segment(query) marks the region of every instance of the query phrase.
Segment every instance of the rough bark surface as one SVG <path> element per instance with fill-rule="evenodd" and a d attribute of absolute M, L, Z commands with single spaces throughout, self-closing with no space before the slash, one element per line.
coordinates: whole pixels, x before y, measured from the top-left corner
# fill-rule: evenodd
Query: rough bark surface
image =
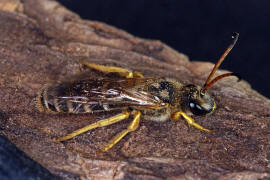
<path fill-rule="evenodd" d="M 189 126 L 182 120 L 173 122 L 157 123 L 143 119 L 141 125 L 137 130 L 126 137 L 111 150 L 99 156 L 94 153 L 106 144 L 111 137 L 126 127 L 129 121 L 125 121 L 105 128 L 96 129 L 63 143 L 59 143 L 53 140 L 103 117 L 100 115 L 53 115 L 43 114 L 37 111 L 34 99 L 40 88 L 46 83 L 74 75 L 80 72 L 79 57 L 85 57 L 90 61 L 102 64 L 112 64 L 142 72 L 146 76 L 165 76 L 174 78 L 184 83 L 192 83 L 202 85 L 213 66 L 211 63 L 189 61 L 186 56 L 172 49 L 159 41 L 146 40 L 135 37 L 125 32 L 100 22 L 82 20 L 79 16 L 67 10 L 55 1 L 43 0 L 6 1 L 2 0 L 0 4 L 0 109 L 0 134 L 5 136 L 29 156 L 53 173 L 66 179 L 89 179 L 93 178 L 104 179 L 216 179 L 224 180 L 231 179 L 266 179 L 270 177 L 270 101 L 251 89 L 250 85 L 244 81 L 237 83 L 236 78 L 227 78 L 216 84 L 210 91 L 216 101 L 218 108 L 212 115 L 203 117 L 195 116 L 195 121 L 206 127 L 215 131 L 215 135 L 207 134 Z M 89 72 L 90 77 L 95 72 Z M 217 74 L 223 73 L 219 70 Z"/>

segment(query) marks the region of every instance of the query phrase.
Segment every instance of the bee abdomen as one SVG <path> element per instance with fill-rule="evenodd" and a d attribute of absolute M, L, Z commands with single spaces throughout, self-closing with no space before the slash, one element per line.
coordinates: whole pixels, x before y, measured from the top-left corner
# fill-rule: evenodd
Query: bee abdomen
<path fill-rule="evenodd" d="M 45 85 L 38 94 L 37 98 L 36 99 L 36 103 L 38 110 L 42 112 L 53 113 L 92 113 L 96 109 L 91 106 L 90 105 L 81 103 L 83 101 L 79 101 L 82 99 L 71 98 L 73 99 L 71 100 L 68 98 L 62 98 L 65 97 L 69 97 L 64 94 L 65 91 L 68 91 L 67 88 L 62 85 L 57 84 L 59 85 Z"/>
<path fill-rule="evenodd" d="M 38 94 L 37 99 L 36 97 L 37 108 L 42 112 L 54 113 L 61 112 L 69 112 L 68 108 L 67 103 L 66 101 L 59 101 L 55 93 L 56 93 L 54 87 L 49 85 L 45 85 Z"/>

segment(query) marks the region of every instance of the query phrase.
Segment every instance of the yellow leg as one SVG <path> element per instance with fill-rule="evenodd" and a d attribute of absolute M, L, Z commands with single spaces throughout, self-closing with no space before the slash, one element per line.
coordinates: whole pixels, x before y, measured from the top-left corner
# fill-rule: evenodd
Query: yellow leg
<path fill-rule="evenodd" d="M 119 133 L 112 139 L 110 141 L 104 148 L 97 152 L 97 154 L 103 153 L 104 152 L 108 150 L 114 146 L 116 144 L 125 136 L 130 132 L 134 131 L 138 128 L 140 120 L 141 114 L 141 112 L 140 111 L 136 111 L 134 114 L 134 118 L 127 128 L 128 129 L 126 129 Z"/>
<path fill-rule="evenodd" d="M 127 69 L 122 68 L 113 66 L 106 66 L 102 65 L 94 64 L 82 59 L 83 60 L 80 60 L 82 64 L 83 64 L 88 67 L 105 73 L 117 73 L 121 76 L 128 78 L 135 78 L 133 77 L 139 78 L 143 77 L 142 73 L 138 72 L 133 72 Z"/>
<path fill-rule="evenodd" d="M 122 113 L 115 116 L 111 117 L 110 118 L 101 120 L 84 127 L 75 131 L 71 133 L 66 136 L 62 137 L 56 140 L 59 141 L 64 141 L 72 138 L 73 137 L 78 136 L 78 135 L 90 130 L 94 129 L 94 128 L 107 126 L 113 124 L 129 117 L 130 113 L 131 112 L 126 111 Z"/>
<path fill-rule="evenodd" d="M 181 112 L 177 112 L 173 114 L 172 114 L 171 118 L 172 120 L 176 120 L 180 118 L 181 115 L 186 121 L 189 125 L 193 126 L 198 129 L 202 131 L 203 131 L 214 134 L 216 133 L 212 131 L 203 127 L 195 122 L 192 118 L 185 113 Z"/>

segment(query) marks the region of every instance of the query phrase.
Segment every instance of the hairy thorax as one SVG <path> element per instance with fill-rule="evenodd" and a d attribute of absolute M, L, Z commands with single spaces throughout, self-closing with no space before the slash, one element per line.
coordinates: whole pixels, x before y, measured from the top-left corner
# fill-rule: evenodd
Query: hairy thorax
<path fill-rule="evenodd" d="M 147 84 L 143 87 L 143 90 L 151 94 L 162 101 L 164 103 L 168 104 L 168 107 L 166 107 L 159 109 L 141 109 L 142 115 L 147 119 L 158 122 L 163 122 L 170 119 L 172 113 L 173 113 L 180 108 L 180 104 L 179 104 L 181 97 L 181 89 L 183 86 L 182 84 L 172 79 L 166 78 L 161 78 Z"/>

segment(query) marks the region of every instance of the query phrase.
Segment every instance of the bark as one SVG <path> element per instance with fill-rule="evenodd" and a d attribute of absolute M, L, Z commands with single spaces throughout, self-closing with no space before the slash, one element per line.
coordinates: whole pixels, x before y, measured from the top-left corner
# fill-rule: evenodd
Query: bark
<path fill-rule="evenodd" d="M 210 94 L 215 98 L 217 105 L 217 110 L 209 116 L 194 116 L 195 121 L 204 126 L 215 131 L 215 135 L 205 133 L 187 125 L 183 120 L 173 122 L 157 123 L 143 119 L 138 130 L 130 134 L 108 152 L 98 156 L 94 153 L 106 144 L 111 137 L 119 132 L 127 126 L 130 121 L 126 121 L 103 128 L 93 130 L 63 143 L 57 143 L 55 139 L 103 117 L 103 115 L 51 115 L 39 113 L 35 106 L 35 98 L 37 93 L 43 85 L 54 80 L 65 79 L 80 72 L 79 58 L 84 57 L 89 61 L 101 64 L 111 64 L 141 72 L 148 77 L 164 76 L 174 78 L 183 83 L 191 83 L 202 85 L 213 67 L 212 63 L 189 61 L 187 56 L 176 51 L 159 41 L 147 40 L 135 37 L 126 32 L 100 22 L 83 20 L 77 15 L 66 9 L 55 1 L 43 0 L 6 1 L 2 0 L 0 4 L 0 98 L 0 134 L 6 137 L 29 156 L 53 173 L 66 179 L 74 179 L 78 177 L 82 179 L 164 179 L 257 179 L 270 178 L 270 101 L 252 89 L 248 83 L 244 81 L 237 82 L 236 78 L 228 78 L 221 81 L 210 89 Z M 218 70 L 217 75 L 225 72 Z M 90 71 L 89 76 L 95 75 Z"/>

